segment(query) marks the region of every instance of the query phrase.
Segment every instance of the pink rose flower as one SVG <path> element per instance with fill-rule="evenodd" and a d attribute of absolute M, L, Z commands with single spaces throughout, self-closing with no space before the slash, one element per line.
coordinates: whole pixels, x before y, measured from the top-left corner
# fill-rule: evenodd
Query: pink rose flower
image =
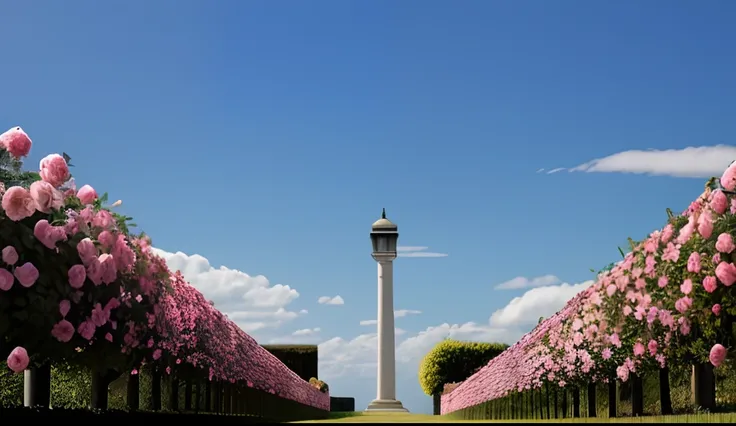
<path fill-rule="evenodd" d="M 736 267 L 732 263 L 728 263 L 724 261 L 718 264 L 715 271 L 716 275 L 721 282 L 727 287 L 732 285 L 736 280 Z"/>
<path fill-rule="evenodd" d="M 117 276 L 117 270 L 114 257 L 109 254 L 103 254 L 99 256 L 99 261 L 101 265 L 102 271 L 102 282 L 106 284 L 110 284 L 116 280 Z"/>
<path fill-rule="evenodd" d="M 2 251 L 2 261 L 8 265 L 14 265 L 18 260 L 18 254 L 16 250 L 13 246 L 6 246 Z"/>
<path fill-rule="evenodd" d="M 70 301 L 68 300 L 62 300 L 59 305 L 60 315 L 61 313 L 62 318 L 66 317 L 70 309 L 71 305 Z"/>
<path fill-rule="evenodd" d="M 102 284 L 102 279 L 104 271 L 103 267 L 101 263 L 96 256 L 87 266 L 86 271 L 87 277 L 92 281 L 95 286 Z"/>
<path fill-rule="evenodd" d="M 77 331 L 83 338 L 87 340 L 91 340 L 94 335 L 96 328 L 94 324 L 90 320 L 86 320 L 78 326 Z"/>
<path fill-rule="evenodd" d="M 107 323 L 110 318 L 110 311 L 103 309 L 100 303 L 96 303 L 92 311 L 90 320 L 91 320 L 93 324 L 97 327 L 102 327 Z"/>
<path fill-rule="evenodd" d="M 693 288 L 692 280 L 690 279 L 685 279 L 679 289 L 683 292 L 682 293 L 687 295 L 691 293 Z"/>
<path fill-rule="evenodd" d="M 698 232 L 705 240 L 711 237 L 714 227 L 710 210 L 704 210 L 699 217 L 698 222 Z"/>
<path fill-rule="evenodd" d="M 36 209 L 35 207 L 35 203 L 29 191 L 24 188 L 17 186 L 13 186 L 6 191 L 2 199 L 2 207 L 5 211 L 7 217 L 13 221 L 19 221 L 33 215 Z"/>
<path fill-rule="evenodd" d="M 724 362 L 726 358 L 727 352 L 726 348 L 722 344 L 717 344 L 712 347 L 709 355 L 709 359 L 712 364 L 716 367 L 718 367 Z"/>
<path fill-rule="evenodd" d="M 34 236 L 46 247 L 50 249 L 57 249 L 56 245 L 59 241 L 63 241 L 67 240 L 67 235 L 65 230 L 63 227 L 50 225 L 46 219 L 42 219 L 37 222 L 34 227 Z"/>
<path fill-rule="evenodd" d="M 650 340 L 647 346 L 649 351 L 650 355 L 653 356 L 657 354 L 658 346 L 658 342 L 657 344 L 656 340 Z"/>
<path fill-rule="evenodd" d="M 113 297 L 107 302 L 104 308 L 105 310 L 110 311 L 119 307 L 120 305 L 120 301 L 116 298 Z"/>
<path fill-rule="evenodd" d="M 726 196 L 723 192 L 719 190 L 720 191 L 714 191 L 711 196 L 710 205 L 712 210 L 719 214 L 724 214 L 728 207 L 728 200 Z"/>
<path fill-rule="evenodd" d="M 76 289 L 80 289 L 83 285 L 87 277 L 86 271 L 84 265 L 77 264 L 71 267 L 68 271 L 68 280 L 71 287 Z"/>
<path fill-rule="evenodd" d="M 718 237 L 715 247 L 719 252 L 726 253 L 731 253 L 736 247 L 734 243 L 731 235 L 727 233 L 721 233 Z"/>
<path fill-rule="evenodd" d="M 716 290 L 717 286 L 717 281 L 716 277 L 710 276 L 706 276 L 703 281 L 703 287 L 707 293 L 712 293 Z"/>
<path fill-rule="evenodd" d="M 10 369 L 15 373 L 19 373 L 23 371 L 28 367 L 29 363 L 29 357 L 27 352 L 25 348 L 21 347 L 16 347 L 9 355 L 7 359 L 7 364 Z"/>
<path fill-rule="evenodd" d="M 75 330 L 73 325 L 69 321 L 62 319 L 61 321 L 53 326 L 51 333 L 57 340 L 64 343 L 69 342 L 72 338 L 74 334 Z"/>
<path fill-rule="evenodd" d="M 118 234 L 114 245 L 112 248 L 111 253 L 115 259 L 117 269 L 122 272 L 126 272 L 132 269 L 136 260 L 136 254 L 128 245 L 124 234 Z"/>
<path fill-rule="evenodd" d="M 62 207 L 64 202 L 63 195 L 60 191 L 47 182 L 41 181 L 36 181 L 31 184 L 30 189 L 30 193 L 34 201 L 36 210 L 45 213 L 50 213 L 53 208 L 57 210 Z"/>
<path fill-rule="evenodd" d="M 92 226 L 97 227 L 104 229 L 111 229 L 115 223 L 115 221 L 112 215 L 109 211 L 105 210 L 99 210 L 92 219 Z"/>
<path fill-rule="evenodd" d="M 681 313 L 685 313 L 688 309 L 689 310 L 692 305 L 692 299 L 686 296 L 679 299 L 675 302 L 675 307 L 677 311 Z"/>
<path fill-rule="evenodd" d="M 688 259 L 687 266 L 687 270 L 690 272 L 695 273 L 699 273 L 701 268 L 701 258 L 699 253 L 697 252 L 692 252 Z"/>
<path fill-rule="evenodd" d="M 89 238 L 85 238 L 77 244 L 77 251 L 84 265 L 87 266 L 94 260 L 92 259 L 97 259 L 98 252 L 96 247 L 93 241 Z"/>
<path fill-rule="evenodd" d="M 666 276 L 662 276 L 658 278 L 658 286 L 661 288 L 663 288 L 667 286 L 668 282 L 668 277 Z"/>
<path fill-rule="evenodd" d="M 729 191 L 733 191 L 736 187 L 736 162 L 734 162 L 726 169 L 721 177 L 720 182 L 723 187 L 724 188 Z"/>
<path fill-rule="evenodd" d="M 644 345 L 640 342 L 636 342 L 634 346 L 633 352 L 635 356 L 643 356 L 646 350 Z"/>
<path fill-rule="evenodd" d="M 14 158 L 19 159 L 28 155 L 31 148 L 32 142 L 28 135 L 23 131 L 21 127 L 14 127 L 0 135 L 0 146 L 8 151 Z"/>
<path fill-rule="evenodd" d="M 107 341 L 112 342 L 113 342 L 113 338 L 112 334 L 108 332 L 107 334 L 106 332 L 105 338 Z"/>
<path fill-rule="evenodd" d="M 7 291 L 11 289 L 15 280 L 14 276 L 10 272 L 3 268 L 0 268 L 0 290 Z"/>
<path fill-rule="evenodd" d="M 68 165 L 62 156 L 58 154 L 50 154 L 42 159 L 40 162 L 40 175 L 42 180 L 57 188 L 67 181 L 70 176 Z"/>
<path fill-rule="evenodd" d="M 712 307 L 712 312 L 715 316 L 719 316 L 719 315 L 721 311 L 721 305 L 719 304 L 714 304 Z"/>
<path fill-rule="evenodd" d="M 107 230 L 103 230 L 105 231 L 100 232 L 97 239 L 102 246 L 106 248 L 108 248 L 112 247 L 116 240 L 115 236 L 109 231 Z"/>
<path fill-rule="evenodd" d="M 17 279 L 22 286 L 28 288 L 34 285 L 39 277 L 39 272 L 35 266 L 31 262 L 26 262 L 22 266 L 15 268 L 14 274 Z"/>
<path fill-rule="evenodd" d="M 89 185 L 83 185 L 77 193 L 77 196 L 83 205 L 88 205 L 93 203 L 98 197 L 98 195 L 94 189 L 94 188 Z"/>

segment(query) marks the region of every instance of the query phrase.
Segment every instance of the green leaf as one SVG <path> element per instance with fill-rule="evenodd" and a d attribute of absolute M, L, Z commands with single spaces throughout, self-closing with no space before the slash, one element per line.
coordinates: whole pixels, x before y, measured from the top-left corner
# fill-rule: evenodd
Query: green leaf
<path fill-rule="evenodd" d="M 15 305 L 22 308 L 26 306 L 27 306 L 27 302 L 25 298 L 23 297 L 18 297 L 14 299 L 14 305 Z"/>

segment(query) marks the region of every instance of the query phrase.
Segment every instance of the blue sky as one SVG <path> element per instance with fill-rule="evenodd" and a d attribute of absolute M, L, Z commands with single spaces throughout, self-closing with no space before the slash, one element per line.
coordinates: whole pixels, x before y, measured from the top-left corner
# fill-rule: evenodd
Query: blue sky
<path fill-rule="evenodd" d="M 431 400 L 422 394 L 415 376 L 418 359 L 442 337 L 512 341 L 534 324 L 540 313 L 551 313 L 584 284 L 592 275 L 589 270 L 615 261 L 628 236 L 640 238 L 665 222 L 665 207 L 680 211 L 700 193 L 705 177 L 716 174 L 736 157 L 732 142 L 736 133 L 736 59 L 734 55 L 736 3 L 725 1 L 524 1 L 235 1 L 143 0 L 62 2 L 41 0 L 4 3 L 0 8 L 1 83 L 0 127 L 22 126 L 35 141 L 28 167 L 50 152 L 67 151 L 73 158 L 76 181 L 110 193 L 151 237 L 171 263 L 261 342 L 320 342 L 321 374 L 336 396 L 355 396 L 360 410 L 375 396 L 375 327 L 359 323 L 375 319 L 376 267 L 370 256 L 369 229 L 383 207 L 400 228 L 400 244 L 448 256 L 399 258 L 395 268 L 395 298 L 397 317 L 398 396 L 412 412 L 430 412 Z M 318 298 L 340 295 L 343 305 L 318 304 Z M 518 277 L 515 289 L 499 290 L 495 286 Z"/>

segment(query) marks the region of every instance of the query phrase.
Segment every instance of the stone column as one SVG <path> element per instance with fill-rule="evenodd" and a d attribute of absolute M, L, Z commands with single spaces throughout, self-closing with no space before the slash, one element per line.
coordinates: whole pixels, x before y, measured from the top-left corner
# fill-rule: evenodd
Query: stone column
<path fill-rule="evenodd" d="M 401 402 L 396 399 L 395 382 L 395 338 L 393 292 L 393 260 L 378 259 L 378 314 L 377 318 L 378 346 L 377 398 L 369 404 L 367 411 L 396 411 L 407 412 Z"/>

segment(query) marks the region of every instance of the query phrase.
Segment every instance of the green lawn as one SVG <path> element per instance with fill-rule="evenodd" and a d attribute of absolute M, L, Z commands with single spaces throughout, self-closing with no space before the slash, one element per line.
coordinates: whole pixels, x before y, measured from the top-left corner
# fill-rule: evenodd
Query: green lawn
<path fill-rule="evenodd" d="M 423 414 L 399 413 L 371 413 L 356 412 L 352 413 L 332 413 L 328 420 L 292 422 L 296 423 L 441 423 L 445 422 L 460 423 L 494 423 L 503 421 L 479 420 L 456 420 L 446 416 L 435 416 Z M 736 413 L 719 413 L 715 414 L 708 414 L 667 416 L 623 417 L 611 419 L 607 418 L 590 418 L 546 420 L 513 420 L 505 421 L 510 423 L 521 422 L 526 423 L 530 422 L 541 423 L 633 423 L 736 423 Z"/>

